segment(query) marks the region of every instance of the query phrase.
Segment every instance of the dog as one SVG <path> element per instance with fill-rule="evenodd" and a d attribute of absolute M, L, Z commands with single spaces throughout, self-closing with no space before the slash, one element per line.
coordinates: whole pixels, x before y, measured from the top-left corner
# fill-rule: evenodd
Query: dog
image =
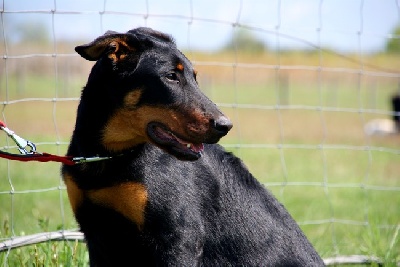
<path fill-rule="evenodd" d="M 187 58 L 178 49 L 172 37 L 149 28 L 140 27 L 121 34 L 111 30 L 87 44 L 75 47 L 76 52 L 86 60 L 95 61 L 86 85 L 83 89 L 77 111 L 76 123 L 67 152 L 68 156 L 91 157 L 96 156 L 107 157 L 107 160 L 62 166 L 62 173 L 73 212 L 87 243 L 90 266 L 324 266 L 322 260 L 290 215 L 271 193 L 253 177 L 241 160 L 225 150 L 216 143 L 232 129 L 232 122 L 200 91 L 196 78 L 196 72 Z"/>

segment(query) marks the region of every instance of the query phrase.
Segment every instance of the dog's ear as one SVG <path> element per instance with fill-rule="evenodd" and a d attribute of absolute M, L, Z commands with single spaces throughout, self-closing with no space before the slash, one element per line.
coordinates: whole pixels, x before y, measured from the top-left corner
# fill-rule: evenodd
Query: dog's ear
<path fill-rule="evenodd" d="M 90 61 L 96 61 L 102 57 L 105 54 L 111 55 L 110 57 L 115 61 L 119 59 L 121 54 L 121 50 L 125 50 L 122 48 L 126 48 L 132 50 L 127 43 L 127 38 L 126 34 L 123 34 L 112 31 L 107 31 L 105 34 L 97 38 L 93 41 L 87 44 L 82 45 L 75 47 L 75 51 L 84 58 Z M 119 55 L 116 54 L 119 50 Z"/>

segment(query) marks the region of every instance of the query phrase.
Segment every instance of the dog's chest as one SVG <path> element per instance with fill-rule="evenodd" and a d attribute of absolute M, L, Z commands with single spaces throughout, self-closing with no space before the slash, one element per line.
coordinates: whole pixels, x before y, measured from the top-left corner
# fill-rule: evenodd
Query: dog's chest
<path fill-rule="evenodd" d="M 110 209 L 115 211 L 137 225 L 139 229 L 144 225 L 145 215 L 145 210 L 148 200 L 148 194 L 145 185 L 139 182 L 132 181 L 121 183 L 111 186 L 98 189 L 83 190 L 74 182 L 73 177 L 68 174 L 64 174 L 64 179 L 67 189 L 68 196 L 73 210 L 75 214 L 85 201 L 88 201 L 96 205 Z"/>

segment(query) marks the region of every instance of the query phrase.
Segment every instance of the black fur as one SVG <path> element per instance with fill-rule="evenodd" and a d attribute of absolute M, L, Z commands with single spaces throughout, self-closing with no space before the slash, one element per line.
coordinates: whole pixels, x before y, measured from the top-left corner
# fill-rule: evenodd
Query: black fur
<path fill-rule="evenodd" d="M 102 47 L 93 47 L 93 43 L 77 48 L 77 52 L 87 59 L 97 61 L 90 75 L 79 105 L 76 125 L 69 149 L 68 156 L 119 155 L 107 161 L 70 166 L 63 165 L 63 175 L 70 178 L 79 189 L 77 194 L 75 216 L 87 241 L 91 266 L 324 266 L 323 262 L 298 226 L 285 209 L 249 172 L 239 159 L 215 143 L 231 128 L 230 123 L 215 106 L 198 89 L 190 62 L 178 51 L 170 36 L 145 28 L 139 28 L 124 34 L 109 32 L 95 42 Z M 206 143 L 200 157 L 196 160 L 192 154 L 171 149 L 171 144 L 165 147 L 151 140 L 117 152 L 108 150 L 102 142 L 104 127 L 117 109 L 123 107 L 123 98 L 138 87 L 141 91 L 141 98 L 132 110 L 144 107 L 157 107 L 170 108 L 177 112 L 194 109 L 201 110 L 201 119 L 195 130 L 186 130 L 184 138 L 195 143 Z M 144 222 L 141 227 L 105 203 L 94 203 L 88 196 L 91 191 L 128 183 L 143 184 L 147 192 L 147 200 L 144 212 Z M 118 51 L 108 43 L 121 37 L 134 51 L 128 51 L 126 57 L 118 59 Z M 161 77 L 181 61 L 184 67 L 184 72 L 176 72 L 178 83 L 165 82 Z M 202 127 L 206 127 L 204 137 L 195 134 Z"/>
<path fill-rule="evenodd" d="M 400 98 L 400 94 L 395 94 L 397 95 L 392 96 L 391 100 L 392 104 L 392 109 L 394 113 L 392 117 L 395 124 L 396 130 L 400 132 Z"/>

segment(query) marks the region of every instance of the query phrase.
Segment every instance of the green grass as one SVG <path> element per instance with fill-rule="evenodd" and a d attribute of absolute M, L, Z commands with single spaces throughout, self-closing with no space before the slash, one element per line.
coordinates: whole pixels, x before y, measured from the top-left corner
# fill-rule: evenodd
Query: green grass
<path fill-rule="evenodd" d="M 373 164 L 370 168 L 369 177 L 364 176 L 369 165 L 365 152 L 329 151 L 326 156 L 328 169 L 325 174 L 321 161 L 321 151 L 316 151 L 265 149 L 242 149 L 235 154 L 240 154 L 256 177 L 268 187 L 286 207 L 303 229 L 312 243 L 323 257 L 331 256 L 335 253 L 375 255 L 388 260 L 398 259 L 400 246 L 398 240 L 392 240 L 395 233 L 395 228 L 383 226 L 398 224 L 400 197 L 398 191 L 384 191 L 345 186 L 356 184 L 387 186 L 398 186 L 395 173 L 385 172 L 386 166 L 398 163 L 398 158 L 378 152 L 373 153 Z M 11 227 L 17 236 L 46 231 L 54 231 L 62 228 L 67 229 L 76 228 L 64 190 L 56 190 L 44 193 L 10 194 L 0 194 L 2 226 L 1 237 L 12 236 Z M 64 262 L 65 266 L 78 266 L 75 261 L 84 260 L 87 256 L 84 252 L 84 245 L 79 245 L 72 242 L 49 242 L 14 250 L 6 257 L 5 253 L 0 254 L 2 262 L 6 258 L 9 263 L 26 262 L 26 266 L 36 261 L 47 263 L 43 266 L 57 266 L 52 258 L 57 258 L 58 262 Z M 11 180 L 15 191 L 32 190 L 59 186 L 58 170 L 56 164 L 30 163 L 17 163 L 11 162 L 9 167 Z M 302 186 L 289 184 L 297 182 L 321 183 L 321 185 Z M 328 185 L 343 184 L 342 187 L 323 187 L 324 176 L 328 177 Z M 284 156 L 287 173 L 283 170 L 281 162 L 281 152 Z M 368 222 L 368 225 L 353 225 L 344 221 L 354 221 L 358 223 Z M 307 224 L 307 222 L 328 220 L 321 224 Z M 349 160 L 357 162 L 357 166 L 349 167 Z M 9 186 L 3 186 L 0 191 L 10 190 Z M 339 222 L 329 223 L 330 218 L 335 218 Z M 64 215 L 59 211 L 62 204 Z M 68 260 L 73 261 L 73 265 L 69 265 Z M 3 162 L 1 169 L 6 169 Z M 309 160 L 316 164 L 308 164 Z M 381 177 L 388 177 L 387 181 Z"/>
<path fill-rule="evenodd" d="M 399 136 L 373 137 L 364 136 L 363 125 L 371 119 L 389 117 L 370 113 L 346 112 L 346 109 L 378 109 L 382 111 L 390 111 L 389 97 L 397 87 L 397 80 L 389 78 L 372 78 L 342 73 L 336 74 L 283 71 L 285 84 L 276 81 L 276 71 L 247 69 L 236 69 L 236 82 L 232 82 L 231 70 L 221 68 L 219 72 L 203 70 L 200 81 L 207 94 L 217 103 L 231 103 L 261 105 L 265 109 L 249 108 L 223 107 L 224 112 L 233 120 L 234 127 L 227 137 L 222 139 L 221 143 L 242 158 L 251 171 L 286 207 L 300 225 L 319 253 L 324 257 L 353 254 L 373 255 L 382 258 L 387 266 L 394 266 L 393 261 L 400 261 L 400 243 L 396 227 L 400 222 L 400 193 L 400 155 L 379 148 L 399 150 Z M 23 163 L 0 160 L 0 240 L 12 237 L 47 231 L 77 228 L 59 173 L 59 163 Z M 6 106 L 2 111 L 8 125 L 20 135 L 35 142 L 51 142 L 37 146 L 39 151 L 63 154 L 73 128 L 77 101 L 64 102 L 23 102 Z M 14 266 L 86 266 L 88 257 L 84 244 L 70 241 L 44 243 L 12 250 L 8 253 L 0 253 L 0 264 Z M 43 76 L 26 76 L 22 82 L 16 77 L 10 76 L 8 80 L 8 100 L 30 97 L 77 97 L 85 79 L 81 77 L 57 81 L 59 92 L 54 90 L 54 78 Z M 311 108 L 290 110 L 275 107 L 279 105 L 298 105 Z M 318 106 L 338 108 L 343 111 L 319 111 Z M 6 94 L 3 81 L 0 90 L 0 99 L 4 101 Z M 18 82 L 29 86 L 23 91 L 18 91 Z M 1 138 L 0 147 L 7 145 L 7 138 Z M 75 89 L 68 91 L 62 89 L 70 86 Z M 206 75 L 213 78 L 206 82 Z M 56 147 L 55 142 L 63 143 Z M 290 145 L 282 148 L 281 144 Z"/>

